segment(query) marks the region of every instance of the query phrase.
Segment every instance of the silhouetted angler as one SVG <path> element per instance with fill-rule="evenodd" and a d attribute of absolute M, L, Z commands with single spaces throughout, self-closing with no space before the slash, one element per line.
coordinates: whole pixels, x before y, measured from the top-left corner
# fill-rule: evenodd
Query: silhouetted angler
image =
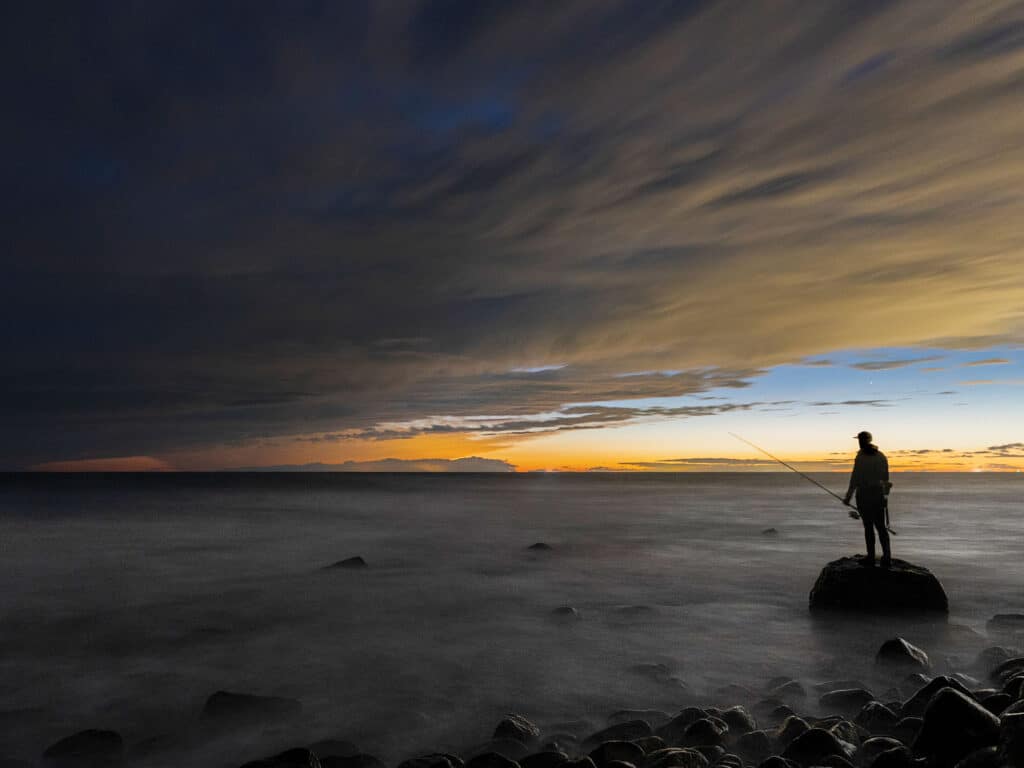
<path fill-rule="evenodd" d="M 891 560 L 891 550 L 889 533 L 886 527 L 886 511 L 888 494 L 893 484 L 889 481 L 889 469 L 886 457 L 872 442 L 871 432 L 862 431 L 855 437 L 859 441 L 860 449 L 856 457 L 849 487 L 843 502 L 848 504 L 856 491 L 857 506 L 864 528 L 867 551 L 866 565 L 873 566 L 875 562 L 875 529 L 882 546 L 883 556 L 881 562 L 882 567 L 889 567 Z"/>

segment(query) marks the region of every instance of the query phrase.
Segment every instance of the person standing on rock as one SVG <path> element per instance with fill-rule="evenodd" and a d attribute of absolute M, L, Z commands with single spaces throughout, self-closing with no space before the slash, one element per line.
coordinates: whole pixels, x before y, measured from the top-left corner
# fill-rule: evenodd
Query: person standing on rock
<path fill-rule="evenodd" d="M 890 539 L 886 524 L 887 497 L 892 484 L 889 480 L 889 470 L 887 458 L 872 442 L 871 432 L 862 431 L 856 435 L 860 449 L 856 457 L 848 489 L 843 502 L 848 505 L 856 492 L 857 508 L 864 527 L 867 555 L 863 565 L 875 566 L 875 531 L 877 530 L 883 553 L 880 566 L 887 569 L 891 564 L 891 550 Z M 850 512 L 856 518 L 856 512 Z"/>

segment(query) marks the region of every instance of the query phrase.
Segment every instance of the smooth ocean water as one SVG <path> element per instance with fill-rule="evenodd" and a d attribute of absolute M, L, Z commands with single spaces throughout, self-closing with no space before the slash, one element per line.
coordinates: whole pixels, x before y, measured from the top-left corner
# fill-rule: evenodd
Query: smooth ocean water
<path fill-rule="evenodd" d="M 807 683 L 870 674 L 874 650 L 897 632 L 927 648 L 939 670 L 965 669 L 978 650 L 1002 638 L 986 638 L 985 621 L 996 612 L 1024 611 L 1023 474 L 898 475 L 893 500 L 895 555 L 927 566 L 940 577 L 951 599 L 950 624 L 811 619 L 807 593 L 825 562 L 863 550 L 862 529 L 828 496 L 792 474 L 375 475 L 9 476 L 0 481 L 0 754 L 35 759 L 48 742 L 84 727 L 111 727 L 131 742 L 166 733 L 170 742 L 192 730 L 205 697 L 219 689 L 296 697 L 305 705 L 302 725 L 198 754 L 191 764 L 239 764 L 274 749 L 326 737 L 346 738 L 392 762 L 422 749 L 462 749 L 485 740 L 504 712 L 520 712 L 544 724 L 583 719 L 597 727 L 619 707 L 656 707 L 670 711 L 693 701 L 714 701 L 717 687 L 734 682 L 757 688 L 774 675 L 790 675 Z M 357 554 L 371 565 L 364 571 L 322 571 L 322 566 Z M 665 664 L 675 681 L 638 673 L 640 664 Z M 578 608 L 580 620 L 559 622 L 550 612 L 563 604 Z M 843 491 L 846 475 L 819 475 L 827 485 Z M 525 548 L 540 540 L 554 551 L 536 554 Z"/>

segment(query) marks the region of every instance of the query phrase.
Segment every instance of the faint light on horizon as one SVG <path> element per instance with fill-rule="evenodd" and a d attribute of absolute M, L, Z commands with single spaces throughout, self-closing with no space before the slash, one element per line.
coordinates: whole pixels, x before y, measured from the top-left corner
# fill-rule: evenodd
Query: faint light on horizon
<path fill-rule="evenodd" d="M 546 365 L 527 367 L 515 367 L 510 369 L 511 372 L 516 373 L 538 373 L 559 370 L 566 368 L 568 364 L 561 364 Z"/>

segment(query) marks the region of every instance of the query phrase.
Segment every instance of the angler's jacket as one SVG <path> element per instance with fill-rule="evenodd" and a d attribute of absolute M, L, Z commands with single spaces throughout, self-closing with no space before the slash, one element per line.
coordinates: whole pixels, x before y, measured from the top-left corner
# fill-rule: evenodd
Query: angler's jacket
<path fill-rule="evenodd" d="M 850 482 L 849 491 L 851 495 L 855 490 L 862 491 L 879 491 L 887 495 L 889 487 L 889 472 L 888 461 L 884 454 L 876 449 L 870 452 L 861 449 L 857 454 Z"/>

